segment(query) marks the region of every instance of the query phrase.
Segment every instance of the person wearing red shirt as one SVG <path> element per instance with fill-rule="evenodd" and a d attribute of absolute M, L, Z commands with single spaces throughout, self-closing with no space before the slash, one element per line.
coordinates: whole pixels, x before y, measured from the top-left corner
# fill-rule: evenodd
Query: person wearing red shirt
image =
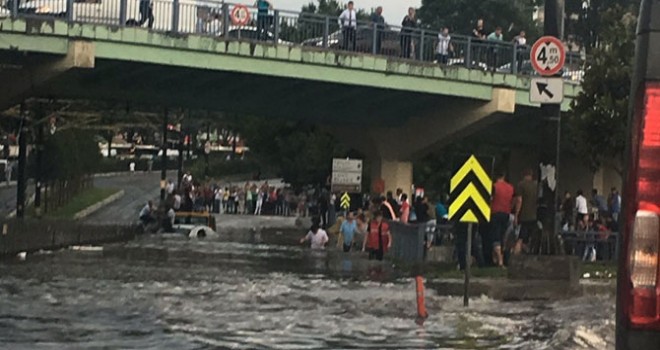
<path fill-rule="evenodd" d="M 514 197 L 514 189 L 512 185 L 505 181 L 505 176 L 503 172 L 500 172 L 493 186 L 493 190 L 491 206 L 491 234 L 493 245 L 493 260 L 499 267 L 503 266 L 503 258 L 502 245 L 504 241 L 504 237 L 509 225 L 510 216 Z"/>
<path fill-rule="evenodd" d="M 403 223 L 407 223 L 409 222 L 410 210 L 410 204 L 408 203 L 408 199 L 406 194 L 402 194 L 401 196 L 400 213 L 400 221 Z"/>
<path fill-rule="evenodd" d="M 382 260 L 385 253 L 391 248 L 392 240 L 388 223 L 383 220 L 383 215 L 381 211 L 376 211 L 374 220 L 369 223 L 369 226 L 366 239 L 364 241 L 362 251 L 369 251 L 369 260 L 377 259 L 378 260 Z"/>

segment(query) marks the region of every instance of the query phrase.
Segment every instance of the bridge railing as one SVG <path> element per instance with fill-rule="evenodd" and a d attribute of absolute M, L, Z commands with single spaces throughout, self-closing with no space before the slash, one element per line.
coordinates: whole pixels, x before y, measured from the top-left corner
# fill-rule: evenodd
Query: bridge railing
<path fill-rule="evenodd" d="M 520 46 L 510 42 L 482 40 L 469 36 L 451 33 L 450 48 L 447 57 L 437 56 L 440 32 L 425 28 L 408 28 L 359 20 L 352 35 L 341 30 L 338 17 L 274 9 L 260 13 L 255 7 L 247 7 L 249 17 L 245 23 L 239 24 L 231 13 L 240 5 L 225 2 L 200 0 L 8 0 L 5 5 L 14 17 L 58 17 L 67 21 L 118 26 L 149 27 L 153 31 L 210 36 L 232 40 L 269 42 L 281 45 L 312 47 L 319 49 L 385 56 L 450 66 L 462 66 L 472 69 L 487 70 L 505 73 L 535 75 L 530 63 L 528 45 Z M 580 81 L 584 73 L 585 58 L 577 53 L 571 52 L 567 55 L 566 66 L 562 73 L 565 79 Z M 153 20 L 148 19 L 151 11 Z"/>

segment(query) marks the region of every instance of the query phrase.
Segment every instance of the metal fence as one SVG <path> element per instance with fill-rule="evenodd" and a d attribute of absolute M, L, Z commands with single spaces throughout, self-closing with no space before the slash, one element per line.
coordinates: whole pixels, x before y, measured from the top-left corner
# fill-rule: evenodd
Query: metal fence
<path fill-rule="evenodd" d="M 578 231 L 562 231 L 560 234 L 563 241 L 565 252 L 570 255 L 575 255 L 579 257 L 584 261 L 593 260 L 606 260 L 604 261 L 616 260 L 618 256 L 618 233 L 614 232 Z"/>
<path fill-rule="evenodd" d="M 529 46 L 519 46 L 509 42 L 483 40 L 458 34 L 450 34 L 450 50 L 444 55 L 438 55 L 440 33 L 434 30 L 419 28 L 406 28 L 358 20 L 354 30 L 341 30 L 338 18 L 309 13 L 278 10 L 259 11 L 255 8 L 248 7 L 244 23 L 239 23 L 232 12 L 242 5 L 215 1 L 159 0 L 7 0 L 4 6 L 8 9 L 12 17 L 57 17 L 66 21 L 119 26 L 147 27 L 154 31 L 174 33 L 205 35 L 231 40 L 261 41 L 285 45 L 395 57 L 403 59 L 505 73 L 535 75 L 529 60 Z M 562 73 L 565 79 L 579 81 L 583 78 L 585 59 L 580 54 L 571 52 L 567 56 L 566 65 Z"/>

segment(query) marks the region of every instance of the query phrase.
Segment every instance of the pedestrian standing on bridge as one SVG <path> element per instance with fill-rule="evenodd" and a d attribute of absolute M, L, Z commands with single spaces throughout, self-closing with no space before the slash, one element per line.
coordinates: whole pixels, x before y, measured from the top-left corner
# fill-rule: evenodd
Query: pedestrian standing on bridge
<path fill-rule="evenodd" d="M 495 71 L 497 67 L 498 61 L 499 47 L 503 40 L 502 28 L 498 26 L 495 31 L 488 35 L 487 39 L 491 44 L 489 50 L 489 55 L 488 64 L 489 68 Z"/>
<path fill-rule="evenodd" d="M 257 9 L 257 31 L 259 40 L 265 40 L 268 38 L 267 31 L 270 26 L 270 21 L 269 10 L 273 9 L 272 3 L 268 0 L 257 0 L 254 5 Z"/>
<path fill-rule="evenodd" d="M 404 17 L 401 25 L 402 27 L 400 37 L 401 53 L 401 57 L 406 59 L 411 58 L 411 54 L 413 45 L 412 36 L 416 29 L 417 25 L 416 12 L 415 8 L 411 7 L 408 10 L 408 14 Z"/>
<path fill-rule="evenodd" d="M 373 30 L 376 31 L 375 38 L 376 42 L 375 43 L 375 54 L 381 54 L 381 48 L 383 35 L 386 28 L 385 20 L 382 14 L 383 12 L 383 6 L 378 6 L 373 14 L 372 13 L 371 19 Z"/>
<path fill-rule="evenodd" d="M 345 10 L 340 14 L 339 19 L 339 25 L 342 31 L 343 46 L 342 46 L 343 50 L 347 50 L 356 51 L 356 39 L 357 17 L 357 13 L 354 7 L 354 1 L 349 1 Z"/>
<path fill-rule="evenodd" d="M 445 26 L 440 34 L 438 34 L 436 55 L 435 57 L 435 61 L 440 64 L 445 65 L 448 63 L 449 57 L 453 51 L 453 47 L 451 43 L 451 37 L 449 34 L 449 29 L 446 27 Z"/>
<path fill-rule="evenodd" d="M 150 0 L 140 0 L 139 8 L 140 16 L 138 23 L 141 27 L 144 23 L 148 21 L 148 28 L 151 29 L 153 28 L 154 18 L 153 9 L 153 5 Z"/>

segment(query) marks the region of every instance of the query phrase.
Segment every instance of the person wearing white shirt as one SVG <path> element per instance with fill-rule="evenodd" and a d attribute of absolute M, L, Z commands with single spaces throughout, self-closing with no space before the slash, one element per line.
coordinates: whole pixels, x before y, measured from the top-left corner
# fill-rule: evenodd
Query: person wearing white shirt
<path fill-rule="evenodd" d="M 588 228 L 588 224 L 589 216 L 587 201 L 583 194 L 583 190 L 578 190 L 576 200 L 576 206 L 575 206 L 577 214 L 576 223 L 576 228 L 584 230 Z"/>
<path fill-rule="evenodd" d="M 325 245 L 328 243 L 329 239 L 326 231 L 320 228 L 319 225 L 315 224 L 312 227 L 305 237 L 300 240 L 301 245 L 307 241 L 311 241 L 311 250 L 321 250 L 325 249 Z"/>
<path fill-rule="evenodd" d="M 357 14 L 355 10 L 353 1 L 349 1 L 345 10 L 340 14 L 339 19 L 339 25 L 342 31 L 343 39 L 342 48 L 345 50 L 349 50 L 356 51 L 356 36 L 357 18 Z"/>
<path fill-rule="evenodd" d="M 527 49 L 527 42 L 526 35 L 525 31 L 520 31 L 519 35 L 514 37 L 513 41 L 516 51 L 517 68 L 517 72 L 520 73 L 522 69 L 525 60 L 529 55 Z"/>
<path fill-rule="evenodd" d="M 448 64 L 449 54 L 453 51 L 453 47 L 451 43 L 451 37 L 449 34 L 449 30 L 446 26 L 438 36 L 436 58 L 437 63 L 444 64 Z"/>

